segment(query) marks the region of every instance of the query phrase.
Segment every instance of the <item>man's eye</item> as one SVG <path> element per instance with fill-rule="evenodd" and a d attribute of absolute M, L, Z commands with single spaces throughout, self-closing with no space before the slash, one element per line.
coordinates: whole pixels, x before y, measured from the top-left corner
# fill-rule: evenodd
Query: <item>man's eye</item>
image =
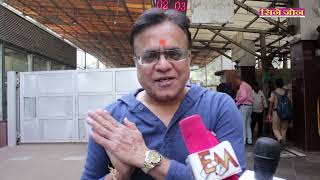
<path fill-rule="evenodd" d="M 154 61 L 158 59 L 158 54 L 160 53 L 152 52 L 147 52 L 149 53 L 144 53 L 142 57 L 142 59 L 144 62 L 145 63 L 149 63 Z"/>
<path fill-rule="evenodd" d="M 167 51 L 166 54 L 167 57 L 173 60 L 180 60 L 185 58 L 183 52 L 179 50 L 173 50 L 171 51 Z"/>

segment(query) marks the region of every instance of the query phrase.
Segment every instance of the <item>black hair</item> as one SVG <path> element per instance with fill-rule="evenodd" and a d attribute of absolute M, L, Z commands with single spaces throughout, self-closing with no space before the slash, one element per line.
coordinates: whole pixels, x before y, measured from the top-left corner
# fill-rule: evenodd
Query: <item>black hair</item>
<path fill-rule="evenodd" d="M 258 87 L 260 90 L 260 86 L 258 82 L 256 80 L 254 83 L 253 81 L 253 85 L 252 83 L 253 87 Z"/>
<path fill-rule="evenodd" d="M 284 83 L 283 84 L 283 80 L 280 78 L 275 80 L 275 84 L 277 88 L 282 88 Z"/>
<path fill-rule="evenodd" d="M 184 14 L 180 12 L 171 9 L 169 10 L 164 10 L 157 8 L 152 8 L 150 9 L 145 11 L 136 21 L 132 28 L 130 36 L 130 44 L 133 49 L 134 38 L 140 33 L 140 32 L 149 27 L 155 25 L 168 21 L 173 23 L 177 25 L 183 30 L 187 37 L 188 41 L 188 47 L 191 48 L 191 34 L 189 30 L 190 24 L 188 17 Z"/>

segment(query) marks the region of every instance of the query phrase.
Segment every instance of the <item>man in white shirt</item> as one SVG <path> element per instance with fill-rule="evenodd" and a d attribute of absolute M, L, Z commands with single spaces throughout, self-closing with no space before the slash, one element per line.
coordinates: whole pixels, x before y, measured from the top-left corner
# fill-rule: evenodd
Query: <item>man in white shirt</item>
<path fill-rule="evenodd" d="M 258 83 L 256 81 L 253 85 L 253 89 L 252 93 L 253 97 L 253 110 L 251 118 L 252 118 L 251 127 L 252 132 L 252 136 L 254 135 L 254 131 L 257 121 L 258 123 L 258 131 L 257 138 L 261 137 L 263 128 L 263 117 L 264 111 L 267 107 L 267 104 L 266 99 L 263 92 L 260 88 Z"/>

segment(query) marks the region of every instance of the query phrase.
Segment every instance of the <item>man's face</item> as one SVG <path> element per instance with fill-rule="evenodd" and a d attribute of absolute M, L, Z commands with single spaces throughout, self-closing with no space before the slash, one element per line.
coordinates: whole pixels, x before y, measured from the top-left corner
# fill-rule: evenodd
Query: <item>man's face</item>
<path fill-rule="evenodd" d="M 187 37 L 180 27 L 170 22 L 163 22 L 163 23 L 152 26 L 144 30 L 137 35 L 134 40 L 134 45 L 135 55 L 139 57 L 147 53 L 160 51 L 161 52 L 173 50 L 180 50 L 187 52 L 187 56 L 183 59 L 176 61 L 168 61 L 163 53 L 161 53 L 159 60 L 149 64 L 141 64 L 136 62 L 137 66 L 138 80 L 149 96 L 150 96 L 158 101 L 169 101 L 179 97 L 182 93 L 184 89 L 190 73 L 189 66 L 191 57 L 191 53 L 188 51 L 188 42 Z"/>

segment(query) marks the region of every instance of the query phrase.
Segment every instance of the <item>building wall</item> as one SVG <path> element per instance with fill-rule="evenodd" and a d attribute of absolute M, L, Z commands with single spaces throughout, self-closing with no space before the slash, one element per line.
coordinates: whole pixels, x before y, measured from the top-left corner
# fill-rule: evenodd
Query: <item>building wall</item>
<path fill-rule="evenodd" d="M 319 13 L 320 5 L 320 1 L 318 0 L 299 0 L 299 3 L 301 8 L 305 8 L 305 11 L 306 17 L 300 19 L 301 37 L 302 40 L 316 40 L 318 36 L 318 32 L 316 30 L 317 26 L 319 26 L 320 24 L 320 11 Z"/>
<path fill-rule="evenodd" d="M 319 81 L 320 63 L 320 56 L 315 56 L 316 45 L 316 41 L 299 41 L 291 46 L 292 70 L 292 78 L 293 98 L 294 102 L 293 106 L 294 108 L 294 116 L 293 125 L 294 129 L 293 133 L 295 141 L 295 145 L 305 151 L 320 151 L 320 138 L 319 134 L 320 126 L 317 121 L 317 101 L 320 97 L 320 86 Z"/>
<path fill-rule="evenodd" d="M 69 66 L 76 68 L 76 48 L 70 45 L 58 38 L 41 29 L 35 25 L 12 12 L 4 7 L 0 5 L 0 39 L 6 42 L 22 48 L 33 53 L 39 54 Z"/>
<path fill-rule="evenodd" d="M 317 33 L 316 29 L 320 24 L 320 1 L 318 0 L 292 0 L 292 5 L 289 7 L 295 7 L 304 8 L 305 10 L 305 18 L 288 18 L 289 25 L 290 24 L 291 24 L 295 26 L 295 31 L 296 33 L 301 35 L 301 40 L 316 40 L 318 36 L 318 31 Z"/>

